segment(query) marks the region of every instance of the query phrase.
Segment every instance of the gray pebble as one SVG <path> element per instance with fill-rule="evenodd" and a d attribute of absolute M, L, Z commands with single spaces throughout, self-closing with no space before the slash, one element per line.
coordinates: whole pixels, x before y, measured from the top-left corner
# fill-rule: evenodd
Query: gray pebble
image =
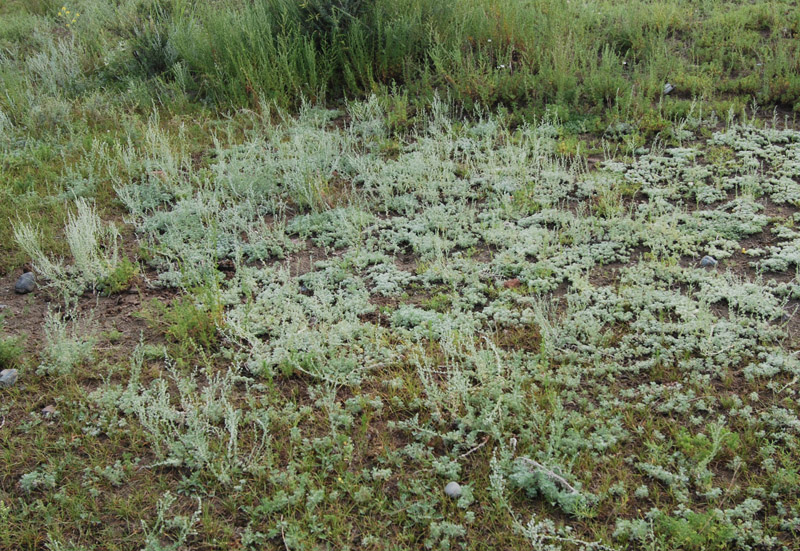
<path fill-rule="evenodd" d="M 791 317 L 789 314 L 784 313 L 780 316 L 777 317 L 772 320 L 773 323 L 782 323 L 780 324 L 786 323 L 790 321 Z"/>
<path fill-rule="evenodd" d="M 705 256 L 701 259 L 700 263 L 700 267 L 713 267 L 717 265 L 717 260 L 710 256 Z"/>
<path fill-rule="evenodd" d="M 451 481 L 446 485 L 444 490 L 446 495 L 451 498 L 456 499 L 460 497 L 462 493 L 461 487 L 456 481 Z"/>
<path fill-rule="evenodd" d="M 54 405 L 51 404 L 43 408 L 42 407 L 41 413 L 43 417 L 48 418 L 52 416 L 54 416 L 58 413 Z"/>
<path fill-rule="evenodd" d="M 15 284 L 15 292 L 19 294 L 23 294 L 32 292 L 36 288 L 35 275 L 31 272 L 27 272 L 18 278 Z"/>
<path fill-rule="evenodd" d="M 663 90 L 663 94 L 666 95 L 670 94 L 675 88 L 671 83 L 666 83 L 664 86 Z"/>
<path fill-rule="evenodd" d="M 12 386 L 17 380 L 18 376 L 18 370 L 14 369 L 5 369 L 0 372 L 0 388 Z"/>

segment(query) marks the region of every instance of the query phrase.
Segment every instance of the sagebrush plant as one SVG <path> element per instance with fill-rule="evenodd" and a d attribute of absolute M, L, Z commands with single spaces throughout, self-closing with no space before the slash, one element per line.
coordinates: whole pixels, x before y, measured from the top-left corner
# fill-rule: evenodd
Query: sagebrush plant
<path fill-rule="evenodd" d="M 145 535 L 145 551 L 176 551 L 184 547 L 188 537 L 196 533 L 194 526 L 198 521 L 202 512 L 202 501 L 198 497 L 196 510 L 190 516 L 178 515 L 168 516 L 170 508 L 175 504 L 176 498 L 172 493 L 167 492 L 158 500 L 156 520 L 151 527 L 142 522 L 142 529 Z M 170 543 L 165 545 L 163 541 L 166 535 L 170 537 Z"/>
<path fill-rule="evenodd" d="M 37 373 L 61 376 L 70 374 L 74 369 L 92 358 L 95 339 L 91 334 L 91 317 L 87 318 L 81 316 L 76 312 L 67 315 L 63 313 L 51 310 L 46 315 L 44 322 L 44 332 L 45 340 Z"/>
<path fill-rule="evenodd" d="M 435 101 L 419 129 L 396 149 L 383 149 L 389 135 L 379 101 L 349 105 L 350 122 L 343 128 L 326 126 L 337 113 L 306 106 L 296 120 L 279 114 L 275 126 L 256 119 L 246 144 L 217 142 L 216 161 L 194 193 L 149 204 L 162 185 L 154 180 L 125 195 L 141 238 L 168 262 L 154 258 L 153 265 L 179 287 L 210 276 L 224 260 L 235 264 L 235 274 L 218 282 L 222 354 L 242 367 L 237 377 L 278 394 L 266 411 L 252 401 L 243 409 L 232 408 L 234 388 L 217 374 L 184 379 L 171 367 L 169 379 L 180 392 L 177 410 L 166 380 L 105 392 L 138 418 L 161 463 L 185 467 L 234 487 L 237 477 L 262 476 L 291 489 L 260 500 L 250 521 L 291 542 L 318 542 L 304 527 L 333 490 L 300 474 L 310 465 L 323 464 L 334 481 L 354 476 L 348 491 L 356 507 L 374 504 L 391 475 L 342 472 L 357 448 L 349 430 L 384 414 L 384 401 L 410 415 L 386 420 L 386 430 L 403 441 L 368 468 L 430 472 L 430 478 L 393 485 L 408 507 L 401 521 L 421 532 L 424 546 L 445 548 L 465 539 L 483 479 L 466 468 L 470 456 L 491 450 L 491 490 L 498 512 L 517 537 L 536 545 L 602 549 L 633 540 L 671 546 L 758 545 L 775 548 L 784 530 L 755 519 L 764 502 L 726 484 L 719 471 L 763 464 L 758 448 L 739 449 L 758 430 L 781 442 L 793 440 L 790 407 L 760 399 L 771 391 L 790 392 L 800 365 L 784 346 L 785 328 L 777 323 L 798 291 L 796 283 L 766 279 L 762 269 L 746 276 L 698 267 L 701 255 L 712 254 L 723 263 L 743 259 L 757 269 L 764 254 L 742 244 L 778 220 L 762 214 L 765 190 L 730 166 L 707 164 L 702 146 L 661 145 L 588 173 L 582 159 L 559 154 L 559 123 L 552 118 L 513 129 L 505 118 L 477 113 L 475 123 L 457 124 L 446 101 Z M 649 508 L 622 518 L 613 536 L 579 530 L 570 522 L 589 523 L 633 491 Z M 798 133 L 747 128 L 776 154 L 760 165 L 761 174 L 795 170 L 784 162 Z M 458 503 L 458 522 L 411 511 L 438 509 L 436 479 L 470 478 Z M 301 408 L 280 398 L 280 387 L 302 380 L 314 405 Z M 546 516 L 523 521 L 521 502 L 559 508 L 567 520 L 557 523 Z M 304 254 L 310 246 L 326 254 L 297 271 L 281 259 Z M 275 434 L 285 429 L 297 459 L 281 461 Z M 791 200 L 792 178 L 779 177 L 783 183 L 769 198 L 780 205 Z M 310 438 L 297 423 L 316 415 L 327 431 Z M 747 387 L 735 401 L 715 397 L 715 385 Z M 715 123 L 691 115 L 678 126 L 687 133 Z M 341 179 L 351 191 L 330 202 L 330 182 Z M 738 126 L 706 135 L 709 143 L 722 144 Z M 385 390 L 370 398 L 366 387 L 380 380 Z M 271 450 L 265 463 L 252 462 L 256 450 Z M 783 223 L 777 235 L 792 241 L 795 233 Z M 247 539 L 261 542 L 254 527 Z M 720 513 L 702 512 L 708 502 Z M 355 397 L 339 399 L 342 388 Z"/>
<path fill-rule="evenodd" d="M 63 259 L 49 257 L 43 250 L 38 232 L 31 222 L 18 221 L 14 226 L 14 236 L 19 246 L 31 259 L 34 269 L 69 302 L 88 289 L 94 289 L 112 275 L 120 267 L 119 233 L 115 225 L 101 220 L 94 206 L 83 198 L 75 200 L 75 211 L 68 213 L 64 233 L 72 258 L 72 265 L 67 265 Z"/>
<path fill-rule="evenodd" d="M 240 452 L 239 445 L 245 423 L 260 436 L 259 450 L 268 453 L 269 437 L 266 426 L 255 417 L 245 416 L 232 403 L 234 385 L 238 374 L 232 370 L 225 374 L 209 375 L 207 383 L 201 385 L 200 373 L 184 376 L 168 361 L 164 367 L 177 391 L 177 402 L 173 398 L 166 379 L 158 379 L 145 386 L 141 379 L 145 360 L 144 349 L 140 346 L 132 355 L 130 380 L 124 387 L 119 385 L 94 394 L 96 401 L 107 408 L 110 415 L 121 414 L 137 418 L 151 443 L 159 465 L 181 467 L 209 473 L 221 483 L 230 484 L 235 477 L 258 461 L 254 449 Z"/>
<path fill-rule="evenodd" d="M 68 94 L 76 89 L 81 77 L 80 59 L 77 44 L 73 36 L 58 39 L 47 36 L 42 36 L 43 48 L 36 55 L 26 58 L 26 73 L 34 82 L 36 86 L 42 88 L 50 97 L 59 97 L 63 94 Z"/>
<path fill-rule="evenodd" d="M 57 474 L 50 469 L 45 468 L 41 470 L 36 470 L 23 474 L 19 481 L 19 485 L 22 490 L 28 493 L 38 490 L 51 490 L 55 488 L 57 483 Z"/>

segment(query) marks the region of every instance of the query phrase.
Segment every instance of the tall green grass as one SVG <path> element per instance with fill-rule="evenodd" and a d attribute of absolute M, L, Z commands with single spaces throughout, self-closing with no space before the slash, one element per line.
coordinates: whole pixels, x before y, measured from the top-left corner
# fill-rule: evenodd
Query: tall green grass
<path fill-rule="evenodd" d="M 65 91 L 76 95 L 111 87 L 131 94 L 134 89 L 164 105 L 181 95 L 219 107 L 255 106 L 266 99 L 291 108 L 305 99 L 332 101 L 366 95 L 397 84 L 422 101 L 444 93 L 469 107 L 475 104 L 503 107 L 526 114 L 557 108 L 562 116 L 607 113 L 607 107 L 624 108 L 624 116 L 639 118 L 661 102 L 665 82 L 676 86 L 671 98 L 735 101 L 740 105 L 755 102 L 800 110 L 800 12 L 787 0 L 760 2 L 709 0 L 644 0 L 568 2 L 561 0 L 463 0 L 456 2 L 425 0 L 216 0 L 202 3 L 185 0 L 121 0 L 114 9 L 93 0 L 80 0 L 73 5 L 85 14 L 79 25 L 65 33 L 55 15 L 60 4 L 41 0 L 19 8 L 0 24 L 0 40 L 6 57 L 14 57 L 20 67 L 30 66 L 32 58 L 70 38 L 81 72 Z M 52 43 L 45 37 L 56 30 Z M 8 72 L 1 80 L 15 80 Z M 46 88 L 46 78 L 36 84 Z"/>
<path fill-rule="evenodd" d="M 362 95 L 375 89 L 378 84 L 400 80 L 424 59 L 423 51 L 431 46 L 429 10 L 421 2 L 407 2 L 412 10 L 400 17 L 398 6 L 390 8 L 380 2 L 338 2 L 339 6 L 320 8 L 321 2 L 296 2 L 292 0 L 259 1 L 225 9 L 213 4 L 198 9 L 188 17 L 174 23 L 172 35 L 175 47 L 195 78 L 199 91 L 219 103 L 232 105 L 255 104 L 264 99 L 274 100 L 283 105 L 298 105 L 301 96 L 316 100 Z"/>
<path fill-rule="evenodd" d="M 659 101 L 666 81 L 676 86 L 675 97 L 725 99 L 733 96 L 800 109 L 798 33 L 800 17 L 786 2 L 749 3 L 712 1 L 613 2 L 604 0 L 583 3 L 548 0 L 469 0 L 447 3 L 425 0 L 333 1 L 256 0 L 252 2 L 214 2 L 183 13 L 167 22 L 170 43 L 193 77 L 197 92 L 222 105 L 256 104 L 265 97 L 285 105 L 297 104 L 300 97 L 332 99 L 362 95 L 394 82 L 425 98 L 443 90 L 458 101 L 536 110 L 558 105 L 568 112 L 597 112 L 623 101 L 636 115 Z"/>

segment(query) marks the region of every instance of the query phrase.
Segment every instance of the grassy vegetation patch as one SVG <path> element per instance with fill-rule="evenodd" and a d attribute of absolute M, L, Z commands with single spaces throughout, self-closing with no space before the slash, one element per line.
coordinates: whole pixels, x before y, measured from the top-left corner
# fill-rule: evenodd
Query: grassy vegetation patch
<path fill-rule="evenodd" d="M 5 2 L 0 8 L 0 213 L 0 368 L 19 370 L 0 391 L 0 547 L 28 549 L 750 549 L 791 550 L 799 546 L 798 416 L 800 261 L 800 132 L 796 129 L 798 23 L 792 2 L 498 1 L 283 1 L 77 0 L 71 4 Z M 37 286 L 27 295 L 12 291 L 22 270 L 36 273 Z"/>

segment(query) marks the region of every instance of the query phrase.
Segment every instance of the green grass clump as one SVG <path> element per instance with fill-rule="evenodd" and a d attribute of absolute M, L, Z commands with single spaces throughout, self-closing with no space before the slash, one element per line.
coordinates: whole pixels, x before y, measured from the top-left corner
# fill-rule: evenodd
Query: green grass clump
<path fill-rule="evenodd" d="M 191 294 L 179 297 L 168 304 L 154 298 L 140 314 L 153 325 L 161 329 L 175 352 L 175 356 L 179 358 L 189 357 L 198 352 L 212 352 L 216 349 L 219 339 L 219 331 L 223 324 L 222 305 L 214 292 L 208 289 L 195 289 Z"/>
<path fill-rule="evenodd" d="M 116 265 L 109 274 L 101 279 L 97 286 L 98 290 L 105 295 L 112 295 L 130 289 L 132 282 L 137 276 L 139 272 L 138 266 L 131 261 L 127 257 L 123 257 Z"/>
<path fill-rule="evenodd" d="M 21 365 L 24 352 L 24 348 L 20 338 L 15 338 L 10 336 L 6 336 L 6 328 L 3 314 L 0 314 L 0 370 L 6 369 L 17 368 Z"/>
<path fill-rule="evenodd" d="M 2 337 L 0 340 L 0 369 L 7 369 L 19 367 L 24 350 L 19 340 L 14 338 Z"/>

